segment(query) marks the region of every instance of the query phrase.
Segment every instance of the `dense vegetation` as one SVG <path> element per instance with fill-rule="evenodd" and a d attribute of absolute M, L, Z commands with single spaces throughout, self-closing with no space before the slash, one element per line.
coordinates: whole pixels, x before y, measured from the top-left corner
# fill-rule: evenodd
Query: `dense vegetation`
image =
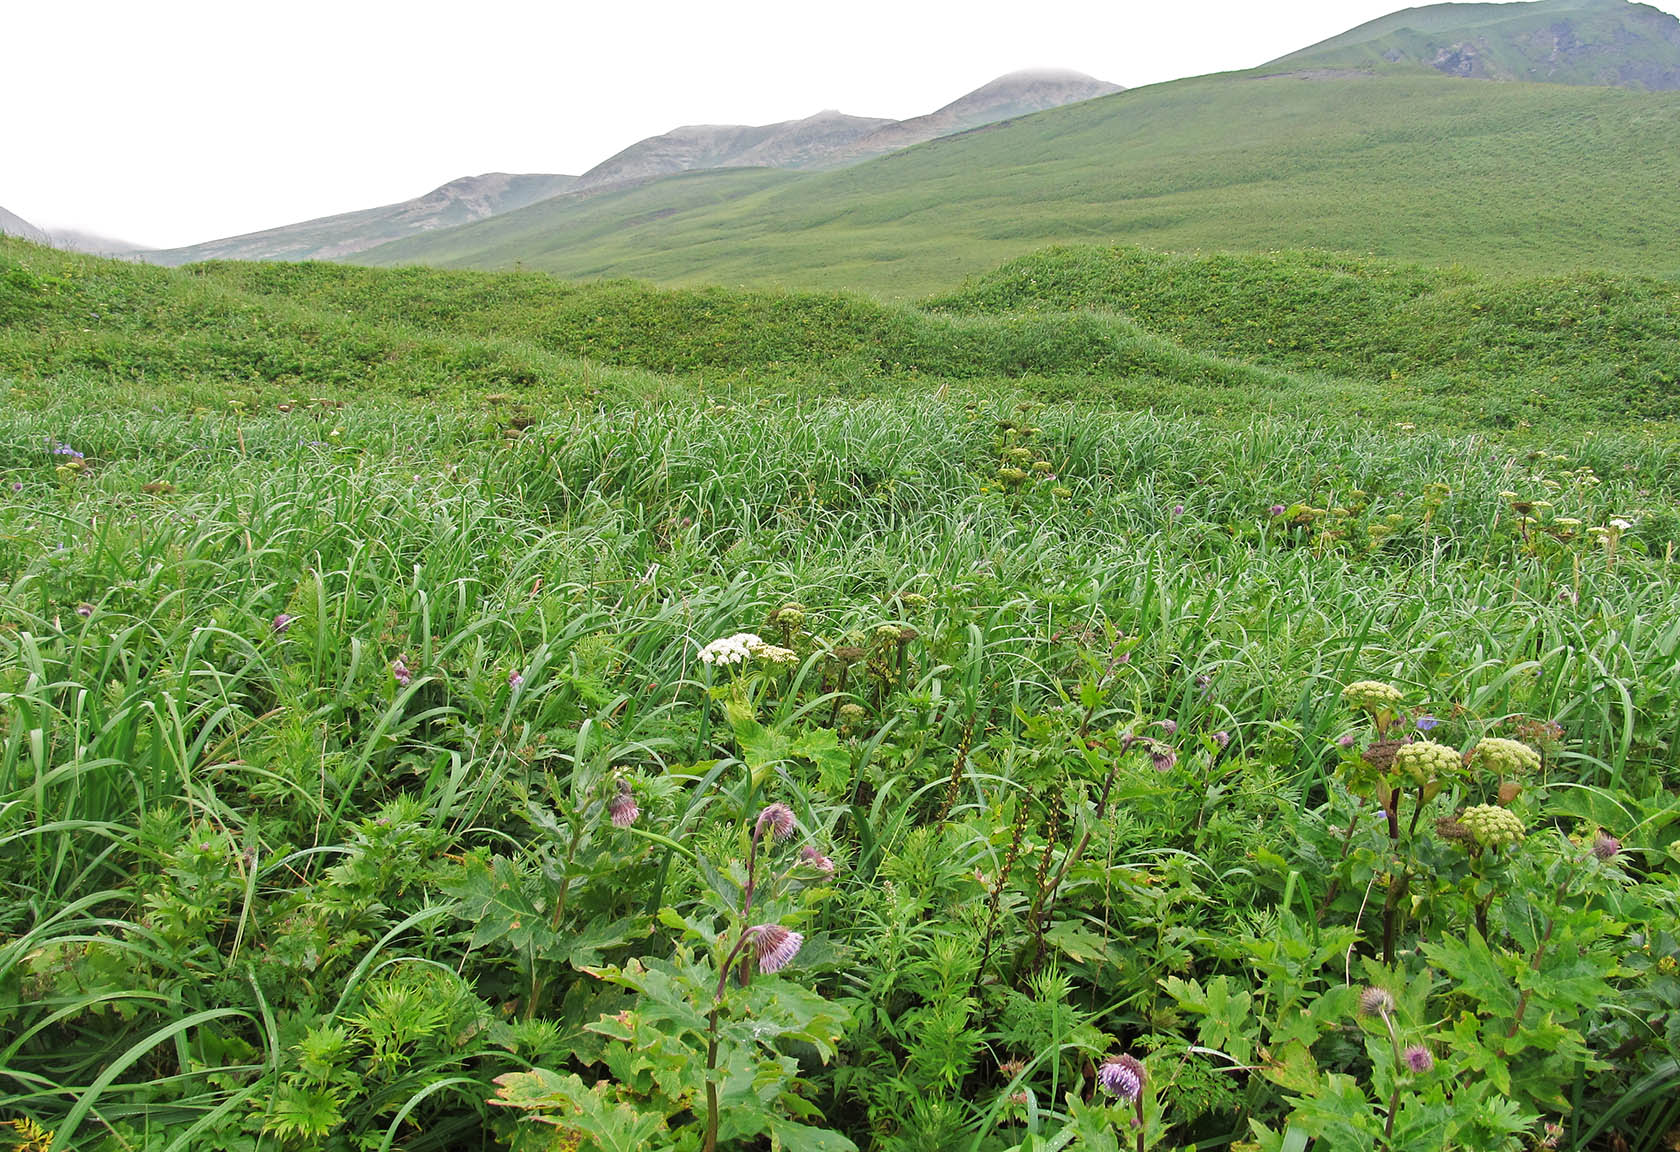
<path fill-rule="evenodd" d="M 561 285 L 538 276 L 232 265 L 168 271 L 75 258 L 8 241 L 0 257 L 0 913 L 0 1114 L 18 1144 L 38 1148 L 1007 1150 L 1179 1148 L 1659 1148 L 1680 1120 L 1680 711 L 1680 472 L 1659 373 L 1673 373 L 1674 285 L 1608 277 L 1512 283 L 1304 256 L 1203 261 L 1103 250 L 1045 252 L 916 307 L 858 297 Z M 1480 339 L 1444 342 L 1471 315 Z"/>
<path fill-rule="evenodd" d="M 629 276 L 665 283 L 860 289 L 909 297 L 932 292 L 1048 244 L 1140 244 L 1161 249 L 1250 252 L 1310 248 L 1532 277 L 1578 267 L 1675 277 L 1680 270 L 1670 239 L 1680 228 L 1680 93 L 1461 80 L 1436 74 L 1269 74 L 1263 70 L 1152 85 L 955 136 L 833 173 L 726 171 L 691 174 L 608 195 L 551 200 L 471 225 L 417 237 L 357 255 L 360 262 L 511 269 L 521 265 L 573 277 Z"/>

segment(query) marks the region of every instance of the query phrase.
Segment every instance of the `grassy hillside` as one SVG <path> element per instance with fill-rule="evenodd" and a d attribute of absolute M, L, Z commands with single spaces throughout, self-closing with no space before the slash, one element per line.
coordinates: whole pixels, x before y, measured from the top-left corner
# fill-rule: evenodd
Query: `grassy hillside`
<path fill-rule="evenodd" d="M 1680 94 L 1464 81 L 1433 75 L 1322 78 L 1235 76 L 1201 78 L 1135 90 L 928 144 L 842 171 L 822 174 L 711 173 L 643 188 L 619 200 L 582 205 L 555 200 L 481 223 L 383 247 L 360 256 L 369 263 L 538 268 L 572 277 L 629 276 L 661 282 L 846 287 L 904 296 L 931 292 L 1048 243 L 1131 243 L 1176 250 L 1326 249 L 1512 274 L 1544 274 L 1571 267 L 1675 275 L 1680 263 L 1671 239 L 1680 228 Z"/>
<path fill-rule="evenodd" d="M 1480 4 L 1440 4 L 1399 11 L 1272 62 L 1267 68 L 1359 68 L 1428 67 L 1452 75 L 1566 84 L 1621 85 L 1654 89 L 1680 89 L 1680 19 L 1654 8 L 1621 0 L 1538 0 L 1528 3 Z"/>
<path fill-rule="evenodd" d="M 1260 409 L 1472 427 L 1567 421 L 1680 420 L 1680 287 L 1669 281 L 1599 275 L 1508 281 L 1406 266 L 1301 255 L 1189 258 L 1125 249 L 1055 248 L 1012 263 L 920 305 L 894 304 L 855 294 L 724 289 L 665 289 L 624 281 L 572 285 L 538 273 L 486 273 L 418 268 L 384 270 L 322 264 L 208 264 L 175 271 L 75 256 L 5 241 L 0 251 L 0 370 L 28 383 L 89 377 L 181 396 L 233 387 L 254 404 L 311 394 L 354 395 L 364 389 L 433 400 L 506 392 L 543 404 L 604 388 L 644 388 L 644 376 L 604 379 L 608 369 L 651 371 L 693 387 L 778 395 L 1007 388 L 1122 407 L 1241 413 Z"/>

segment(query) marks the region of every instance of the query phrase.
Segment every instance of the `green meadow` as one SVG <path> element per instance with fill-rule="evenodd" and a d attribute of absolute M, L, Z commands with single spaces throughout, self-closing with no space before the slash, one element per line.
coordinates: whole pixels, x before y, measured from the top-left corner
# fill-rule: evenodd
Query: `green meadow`
<path fill-rule="evenodd" d="M 975 238 L 947 276 L 926 262 L 863 286 L 916 295 L 562 282 L 543 273 L 223 263 L 164 270 L 0 242 L 0 1145 L 45 1149 L 1051 1152 L 1066 1149 L 1663 1149 L 1680 1123 L 1680 434 L 1680 289 L 1639 241 L 1660 217 L 1602 221 L 1606 272 L 1558 274 L 1523 240 L 1494 271 L 1400 263 L 1460 240 L 1372 241 L 1379 260 L 1294 251 L 1235 257 Z M 773 231 L 762 207 L 836 175 L 768 180 L 729 209 Z M 1522 93 L 1544 111 L 1587 116 L 1622 93 Z"/>

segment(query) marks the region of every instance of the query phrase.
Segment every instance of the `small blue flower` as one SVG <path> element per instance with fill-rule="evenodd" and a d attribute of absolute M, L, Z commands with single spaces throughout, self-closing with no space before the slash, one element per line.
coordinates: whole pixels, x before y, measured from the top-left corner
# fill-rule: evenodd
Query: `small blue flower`
<path fill-rule="evenodd" d="M 1415 722 L 1416 728 L 1420 731 L 1427 732 L 1438 726 L 1439 722 L 1434 716 L 1427 714 L 1423 714 L 1418 717 Z"/>

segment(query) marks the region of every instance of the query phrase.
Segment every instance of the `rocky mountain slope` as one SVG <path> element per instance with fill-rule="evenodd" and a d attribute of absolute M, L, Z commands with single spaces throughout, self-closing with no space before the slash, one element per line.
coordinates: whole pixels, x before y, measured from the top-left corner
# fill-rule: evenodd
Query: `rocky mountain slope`
<path fill-rule="evenodd" d="M 150 261 L 172 265 L 210 259 L 288 260 L 344 258 L 389 242 L 434 230 L 465 224 L 532 204 L 568 190 L 577 179 L 569 175 L 491 173 L 454 180 L 420 197 L 390 205 L 325 217 L 191 246 L 142 254 Z"/>
<path fill-rule="evenodd" d="M 1680 88 L 1680 19 L 1654 8 L 1624 0 L 1532 0 L 1526 3 L 1474 4 L 1439 4 L 1396 12 L 1272 62 L 1267 68 L 1321 69 L 1330 68 L 1373 69 L 1424 67 L 1457 77 L 1669 90 Z"/>

